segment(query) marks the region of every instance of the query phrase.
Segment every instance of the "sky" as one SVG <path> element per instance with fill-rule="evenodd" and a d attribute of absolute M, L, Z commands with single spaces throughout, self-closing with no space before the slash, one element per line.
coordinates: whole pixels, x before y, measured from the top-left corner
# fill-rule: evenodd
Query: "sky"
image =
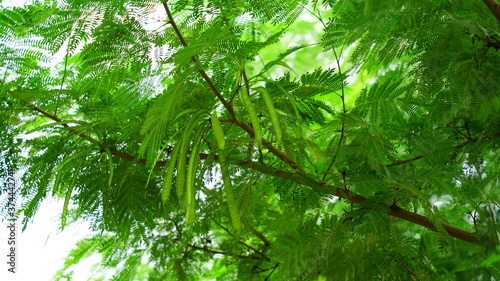
<path fill-rule="evenodd" d="M 47 200 L 41 207 L 33 220 L 29 223 L 25 232 L 21 232 L 22 225 L 20 219 L 17 223 L 18 231 L 16 245 L 18 246 L 16 263 L 16 274 L 8 272 L 7 258 L 8 250 L 7 240 L 9 232 L 6 226 L 8 222 L 2 222 L 0 230 L 0 252 L 2 255 L 2 265 L 0 269 L 0 280 L 17 281 L 25 281 L 30 280 L 39 281 L 52 280 L 53 275 L 64 265 L 64 259 L 79 239 L 89 236 L 91 234 L 88 223 L 79 223 L 66 227 L 62 233 L 60 230 L 60 217 L 63 203 L 52 200 Z M 79 264 L 72 281 L 87 281 L 92 264 L 98 261 L 98 257 L 91 257 L 81 264 Z"/>

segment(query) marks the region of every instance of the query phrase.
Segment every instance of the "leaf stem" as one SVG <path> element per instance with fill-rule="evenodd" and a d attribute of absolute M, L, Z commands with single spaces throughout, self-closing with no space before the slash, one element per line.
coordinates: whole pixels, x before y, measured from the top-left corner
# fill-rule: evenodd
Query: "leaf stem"
<path fill-rule="evenodd" d="M 343 140 L 345 136 L 345 115 L 347 111 L 346 109 L 345 100 L 345 91 L 344 82 L 342 82 L 341 87 L 341 94 L 340 96 L 342 104 L 342 109 L 343 113 L 341 121 L 341 130 L 339 139 L 338 144 L 331 162 L 325 171 L 321 180 L 323 182 L 330 171 L 337 158 L 339 152 L 341 148 Z M 340 58 L 337 54 L 337 53 L 334 47 L 333 51 L 335 56 L 338 69 L 338 73 L 341 77 L 342 76 L 342 72 L 340 62 Z"/>

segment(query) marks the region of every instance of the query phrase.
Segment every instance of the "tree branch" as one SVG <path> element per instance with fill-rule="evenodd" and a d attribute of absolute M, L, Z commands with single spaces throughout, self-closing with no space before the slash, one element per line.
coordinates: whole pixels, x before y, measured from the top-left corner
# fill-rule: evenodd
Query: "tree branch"
<path fill-rule="evenodd" d="M 37 106 L 30 103 L 22 99 L 21 102 L 27 105 L 27 106 L 40 113 L 44 116 L 49 118 L 59 123 L 64 127 L 68 129 L 68 131 L 93 144 L 97 146 L 103 150 L 107 148 L 109 149 L 112 155 L 121 159 L 131 162 L 136 162 L 143 165 L 146 165 L 146 159 L 137 159 L 133 156 L 123 152 L 117 150 L 113 148 L 108 147 L 97 140 L 86 134 L 80 132 L 67 124 L 70 122 L 65 122 L 57 116 L 50 113 Z M 165 165 L 165 163 L 161 163 L 161 166 Z"/>
<path fill-rule="evenodd" d="M 328 194 L 342 198 L 354 203 L 360 203 L 365 201 L 366 197 L 354 193 L 344 188 L 340 188 L 322 183 L 320 183 L 313 179 L 302 173 L 292 173 L 250 161 L 239 162 L 231 163 L 230 164 L 248 168 L 269 175 L 282 178 L 304 185 L 309 186 L 321 193 Z M 436 227 L 427 217 L 407 211 L 395 205 L 387 206 L 389 210 L 387 214 L 425 227 L 433 231 L 439 231 Z M 103 149 L 107 148 L 106 146 L 93 138 L 74 129 L 68 125 L 63 120 L 52 114 L 24 100 L 22 102 L 43 115 L 57 122 L 60 122 L 62 126 L 66 127 L 72 133 Z M 458 239 L 475 244 L 477 240 L 473 233 L 442 223 L 441 226 L 447 231 L 449 235 Z M 138 159 L 133 156 L 115 149 L 109 148 L 112 154 L 121 159 L 139 164 L 146 165 L 146 159 Z M 480 139 L 474 138 L 454 147 L 459 148 Z M 159 161 L 154 164 L 157 167 L 165 166 L 166 161 Z M 203 153 L 199 155 L 200 159 L 207 159 L 209 155 Z M 496 132 L 495 135 L 500 135 L 500 132 Z M 215 154 L 214 158 L 217 162 L 217 157 Z M 415 157 L 419 159 L 424 157 Z"/>
<path fill-rule="evenodd" d="M 270 279 L 271 276 L 280 265 L 279 261 L 278 263 L 276 263 L 273 267 L 271 271 L 265 279 L 265 281 L 271 280 Z"/>
<path fill-rule="evenodd" d="M 397 263 L 401 265 L 413 276 L 418 280 L 421 280 L 416 273 L 412 270 L 403 262 L 399 260 L 396 256 L 391 253 L 387 251 L 386 251 Z"/>
<path fill-rule="evenodd" d="M 405 160 L 403 160 L 386 165 L 386 167 L 390 167 L 400 165 L 406 164 L 423 158 L 427 155 L 421 155 L 416 157 L 415 157 Z"/>
<path fill-rule="evenodd" d="M 483 2 L 490 10 L 499 22 L 500 22 L 500 4 L 495 0 L 483 0 Z"/>
<path fill-rule="evenodd" d="M 253 234 L 263 242 L 266 247 L 267 247 L 271 246 L 271 242 L 261 233 L 255 229 L 252 225 L 249 224 L 249 226 Z"/>
<path fill-rule="evenodd" d="M 321 193 L 328 194 L 342 198 L 354 203 L 359 203 L 363 202 L 368 198 L 354 193 L 346 189 L 320 183 L 301 174 L 291 173 L 284 171 L 278 170 L 274 168 L 252 162 L 239 165 L 241 166 L 253 169 L 265 174 L 283 178 L 300 184 L 309 186 Z M 425 227 L 433 231 L 438 231 L 437 227 L 426 217 L 418 214 L 407 211 L 395 205 L 387 206 L 388 211 L 387 214 Z M 454 227 L 444 223 L 440 223 L 449 235 L 456 238 L 470 243 L 474 243 L 478 241 L 474 234 L 470 232 Z"/>

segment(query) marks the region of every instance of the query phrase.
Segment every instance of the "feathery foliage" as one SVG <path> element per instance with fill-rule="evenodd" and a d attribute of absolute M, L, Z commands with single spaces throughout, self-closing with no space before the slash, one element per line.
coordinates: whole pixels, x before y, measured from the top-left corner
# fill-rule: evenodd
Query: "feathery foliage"
<path fill-rule="evenodd" d="M 61 227 L 80 219 L 91 220 L 95 235 L 79 242 L 55 278 L 70 281 L 75 265 L 93 253 L 101 253 L 101 269 L 112 269 L 112 275 L 88 276 L 96 280 L 499 280 L 500 199 L 500 79 L 500 11 L 487 5 L 496 1 L 470 1 L 465 4 L 448 1 L 299 0 L 289 1 L 252 0 L 90 1 L 75 0 L 45 1 L 21 7 L 0 8 L 0 139 L 3 149 L 2 175 L 13 169 L 25 169 L 20 192 L 24 199 L 20 212 L 26 225 L 48 196 L 62 199 Z M 5 199 L 0 206 L 5 211 Z"/>

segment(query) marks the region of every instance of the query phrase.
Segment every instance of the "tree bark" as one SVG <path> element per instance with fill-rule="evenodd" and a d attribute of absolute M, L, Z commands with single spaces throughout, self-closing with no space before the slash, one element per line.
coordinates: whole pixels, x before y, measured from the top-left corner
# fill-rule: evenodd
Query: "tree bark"
<path fill-rule="evenodd" d="M 500 22 L 500 4 L 495 0 L 483 0 L 483 2 L 490 10 L 499 22 Z"/>

